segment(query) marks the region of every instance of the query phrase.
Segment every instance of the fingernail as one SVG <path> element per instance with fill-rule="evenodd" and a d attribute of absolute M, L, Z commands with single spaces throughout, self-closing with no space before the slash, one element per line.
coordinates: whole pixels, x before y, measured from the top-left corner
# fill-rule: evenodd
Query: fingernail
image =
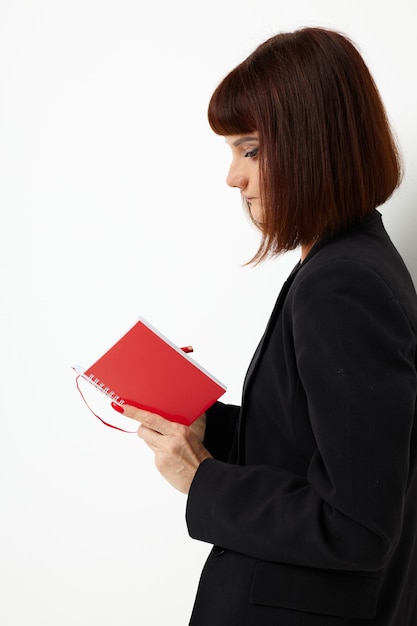
<path fill-rule="evenodd" d="M 120 405 L 115 402 L 111 402 L 111 405 L 113 409 L 120 413 L 124 413 L 124 408 Z"/>

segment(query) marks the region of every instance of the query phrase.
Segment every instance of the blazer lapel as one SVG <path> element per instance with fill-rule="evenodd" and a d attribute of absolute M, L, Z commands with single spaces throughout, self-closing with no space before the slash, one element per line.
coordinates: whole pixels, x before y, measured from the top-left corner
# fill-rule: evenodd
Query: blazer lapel
<path fill-rule="evenodd" d="M 246 374 L 244 385 L 244 394 L 250 385 L 251 380 L 256 370 L 265 345 L 275 324 L 276 320 L 282 309 L 286 296 L 297 273 L 301 266 L 299 262 L 293 270 L 283 285 L 276 301 L 272 312 L 263 335 L 253 356 Z"/>
<path fill-rule="evenodd" d="M 234 451 L 231 458 L 237 458 L 237 464 L 244 464 L 244 433 L 246 417 L 244 413 L 244 398 L 249 389 L 255 373 L 260 362 L 261 357 L 270 335 L 273 329 L 277 318 L 282 310 L 283 304 L 290 288 L 297 273 L 301 266 L 301 263 L 298 263 L 284 283 L 279 294 L 263 335 L 252 359 L 246 374 L 243 389 L 242 405 L 238 427 L 238 435 L 235 440 Z"/>

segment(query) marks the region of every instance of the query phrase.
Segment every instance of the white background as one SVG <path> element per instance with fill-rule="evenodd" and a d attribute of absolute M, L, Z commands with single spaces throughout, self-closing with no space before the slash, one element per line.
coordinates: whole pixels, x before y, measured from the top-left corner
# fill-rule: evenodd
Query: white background
<path fill-rule="evenodd" d="M 218 81 L 268 35 L 308 25 L 323 25 L 344 31 L 357 43 L 377 82 L 404 153 L 407 170 L 402 188 L 382 210 L 387 227 L 416 279 L 416 173 L 415 0 L 301 0 L 211 0 L 205 4 L 189 0 L 141 2 L 134 0 L 0 0 L 0 260 L 1 264 L 0 525 L 0 623 L 4 626 L 81 626 L 186 625 L 201 568 L 209 547 L 189 539 L 184 520 L 185 496 L 172 490 L 155 471 L 151 453 L 137 437 L 107 429 L 89 412 L 76 392 L 72 364 L 88 365 L 140 315 L 145 316 L 177 345 L 194 344 L 196 359 L 229 386 L 225 400 L 238 403 L 245 370 L 284 279 L 299 256 L 293 253 L 254 269 L 242 267 L 257 249 L 258 236 L 241 210 L 239 194 L 225 185 L 229 154 L 222 140 L 211 133 L 206 120 L 207 102 Z"/>

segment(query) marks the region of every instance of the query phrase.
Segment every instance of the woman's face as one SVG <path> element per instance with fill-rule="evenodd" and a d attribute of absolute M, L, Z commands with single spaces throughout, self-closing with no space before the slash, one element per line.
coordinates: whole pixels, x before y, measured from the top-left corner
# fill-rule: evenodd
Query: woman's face
<path fill-rule="evenodd" d="M 232 160 L 226 181 L 229 186 L 238 188 L 241 193 L 242 199 L 248 207 L 253 220 L 258 223 L 262 224 L 263 220 L 263 213 L 260 196 L 258 150 L 259 152 L 259 140 L 257 132 L 244 135 L 233 135 L 225 137 L 226 142 L 232 150 Z"/>

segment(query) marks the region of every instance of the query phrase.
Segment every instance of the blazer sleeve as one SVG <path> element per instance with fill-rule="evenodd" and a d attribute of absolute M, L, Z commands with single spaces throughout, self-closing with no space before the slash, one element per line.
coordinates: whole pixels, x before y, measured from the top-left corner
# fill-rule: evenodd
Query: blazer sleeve
<path fill-rule="evenodd" d="M 229 461 L 235 439 L 240 407 L 235 405 L 227 404 L 218 401 L 206 411 L 207 422 L 204 441 L 204 445 L 213 456 L 215 458 L 222 461 Z"/>
<path fill-rule="evenodd" d="M 416 402 L 415 330 L 388 285 L 370 268 L 354 261 L 336 260 L 308 272 L 294 284 L 289 304 L 282 313 L 289 319 L 299 379 L 307 398 L 309 419 L 317 446 L 310 459 L 306 475 L 298 475 L 274 465 L 234 466 L 215 459 L 207 459 L 200 465 L 190 489 L 187 505 L 187 521 L 190 536 L 263 560 L 322 568 L 364 571 L 378 570 L 386 564 L 399 540 L 410 472 L 415 466 L 415 450 L 409 450 Z"/>

